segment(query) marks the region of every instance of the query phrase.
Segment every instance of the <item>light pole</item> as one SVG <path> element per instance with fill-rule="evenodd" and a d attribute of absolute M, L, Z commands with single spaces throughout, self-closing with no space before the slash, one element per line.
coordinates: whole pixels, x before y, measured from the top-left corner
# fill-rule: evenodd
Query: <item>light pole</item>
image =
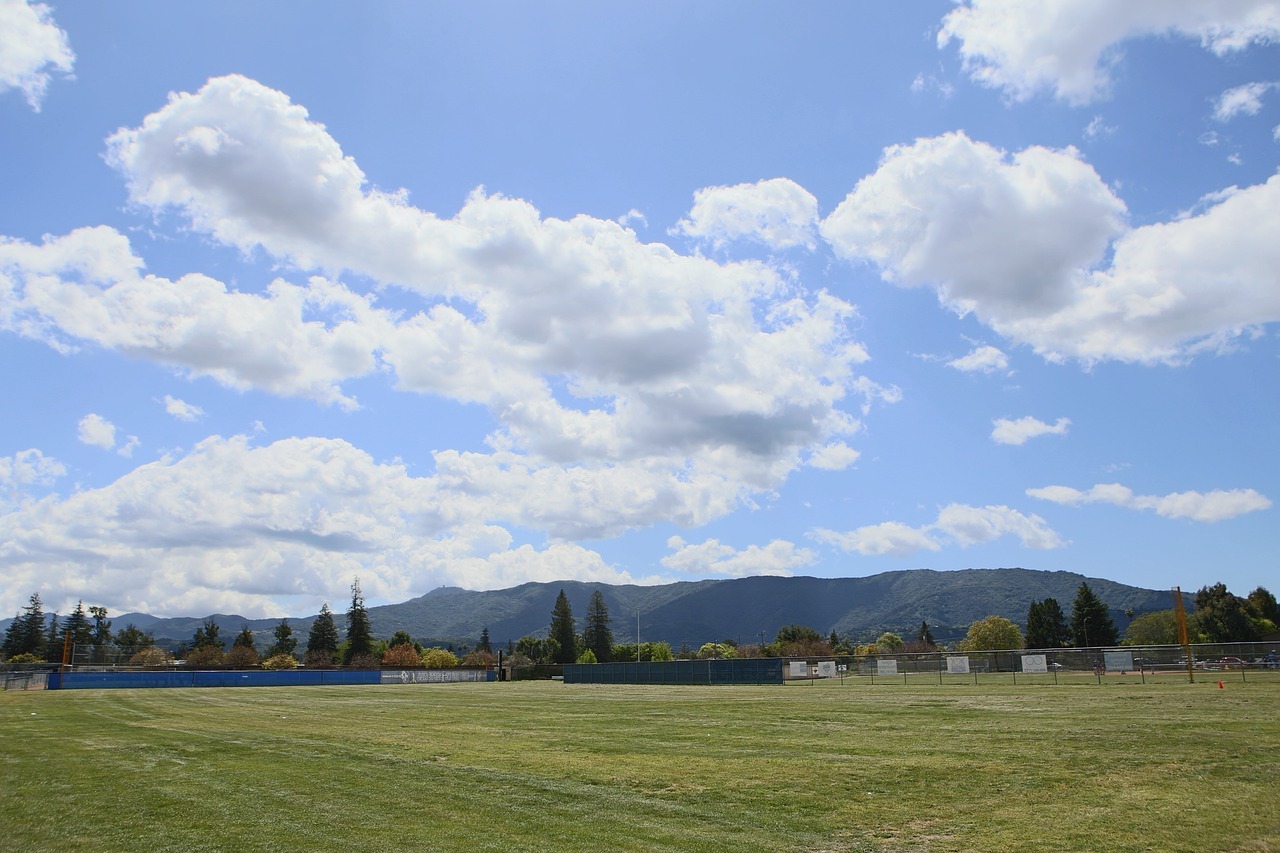
<path fill-rule="evenodd" d="M 637 618 L 637 663 L 641 662 L 641 653 L 640 630 L 640 610 L 637 608 L 636 620 Z"/>

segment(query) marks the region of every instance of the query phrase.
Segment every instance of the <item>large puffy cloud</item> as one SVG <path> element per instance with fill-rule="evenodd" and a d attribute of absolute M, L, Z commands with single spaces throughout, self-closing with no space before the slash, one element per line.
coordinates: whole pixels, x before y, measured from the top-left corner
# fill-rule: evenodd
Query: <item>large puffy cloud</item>
<path fill-rule="evenodd" d="M 24 0 L 0 0 L 0 93 L 13 88 L 22 91 L 32 109 L 39 110 L 52 75 L 58 72 L 70 74 L 76 57 L 70 48 L 66 34 L 53 20 L 49 7 L 41 3 L 29 3 Z"/>
<path fill-rule="evenodd" d="M 645 461 L 698 469 L 754 487 L 776 485 L 805 452 L 857 427 L 838 407 L 845 396 L 878 391 L 853 369 L 868 356 L 848 335 L 853 306 L 827 293 L 795 295 L 774 269 L 759 263 L 722 263 L 637 241 L 635 233 L 615 222 L 579 216 L 569 220 L 543 218 L 530 203 L 477 192 L 448 220 L 409 205 L 404 194 L 370 190 L 359 167 L 324 129 L 282 93 L 240 76 L 211 79 L 199 92 L 172 95 L 167 105 L 109 139 L 109 159 L 126 178 L 133 203 L 160 211 L 175 211 L 195 228 L 244 251 L 264 251 L 303 268 L 355 271 L 422 296 L 423 311 L 394 323 L 363 309 L 351 330 L 376 336 L 353 347 L 346 376 L 367 372 L 375 362 L 392 368 L 400 387 L 486 405 L 502 427 L 490 442 L 561 462 Z M 246 307 L 260 312 L 283 302 L 284 284 Z M 269 381 L 253 379 L 246 367 L 223 379 L 277 390 Z M 325 389 L 341 380 L 342 369 L 316 377 Z"/>
<path fill-rule="evenodd" d="M 1215 490 L 1208 492 L 1188 491 L 1161 496 L 1136 494 L 1129 488 L 1119 484 L 1096 484 L 1086 491 L 1059 485 L 1028 489 L 1027 494 L 1033 497 L 1071 506 L 1100 502 L 1137 510 L 1152 510 L 1165 518 L 1185 518 L 1202 522 L 1216 522 L 1269 508 L 1272 504 L 1270 499 L 1253 489 Z"/>
<path fill-rule="evenodd" d="M 956 132 L 888 149 L 877 171 L 864 179 L 822 224 L 822 233 L 842 257 L 875 262 L 884 278 L 903 286 L 932 286 L 944 303 L 961 313 L 971 312 L 995 330 L 1051 359 L 1075 358 L 1088 363 L 1109 359 L 1146 363 L 1183 361 L 1200 351 L 1221 349 L 1257 326 L 1280 319 L 1280 293 L 1273 285 L 1273 272 L 1280 264 L 1280 245 L 1270 233 L 1280 207 L 1280 175 L 1260 185 L 1213 194 L 1196 214 L 1171 222 L 1126 229 L 1123 204 L 1074 150 L 1056 151 L 1035 147 L 1010 155 Z M 1099 269 L 1109 245 L 1112 263 Z"/>
<path fill-rule="evenodd" d="M 372 308 L 367 299 L 319 277 L 300 287 L 277 279 L 263 295 L 230 291 L 222 282 L 195 273 L 174 281 L 141 274 L 142 260 L 132 254 L 127 238 L 112 229 L 101 226 L 81 229 L 38 245 L 12 240 L 0 241 L 0 324 L 18 333 L 44 341 L 64 351 L 86 342 L 178 367 L 193 376 L 208 376 L 235 389 L 258 388 L 281 394 L 305 396 L 350 407 L 356 402 L 341 392 L 338 383 L 376 369 L 376 349 L 391 324 L 386 314 Z"/>
<path fill-rule="evenodd" d="M 965 547 L 1011 536 L 1018 538 L 1024 548 L 1053 549 L 1067 544 L 1040 516 L 1025 514 L 1002 504 L 979 507 L 961 504 L 949 504 L 941 509 L 933 523 L 917 527 L 894 521 L 860 527 L 851 531 L 815 530 L 811 535 L 816 539 L 846 551 L 871 556 L 887 555 L 908 556 L 923 550 L 939 551 L 945 542 Z"/>
<path fill-rule="evenodd" d="M 718 246 L 737 239 L 752 239 L 778 250 L 800 247 L 812 249 L 816 246 L 816 230 L 818 219 L 818 204 L 814 195 L 787 178 L 775 178 L 754 183 L 703 188 L 695 193 L 694 204 L 687 218 L 681 220 L 672 231 L 708 241 Z"/>
<path fill-rule="evenodd" d="M 679 536 L 669 538 L 667 545 L 675 551 L 661 560 L 662 565 L 675 571 L 700 577 L 711 575 L 742 577 L 766 575 L 791 576 L 794 570 L 816 562 L 816 555 L 812 550 L 798 547 L 793 543 L 783 540 L 775 540 L 764 546 L 752 545 L 745 549 L 740 550 L 712 538 L 700 544 L 689 543 Z"/>
<path fill-rule="evenodd" d="M 1170 34 L 1194 39 L 1219 56 L 1254 44 L 1280 41 L 1280 6 L 1272 0 L 1128 0 L 1119 4 L 1105 0 L 1042 0 L 1036 3 L 1011 3 L 998 0 L 973 0 L 947 14 L 938 37 L 940 47 L 956 40 L 967 71 L 979 84 L 1003 90 L 1010 99 L 1023 102 L 1044 89 L 1073 104 L 1084 104 L 1106 95 L 1111 83 L 1110 70 L 1119 59 L 1118 44 L 1132 38 Z"/>
<path fill-rule="evenodd" d="M 255 448 L 243 437 L 211 437 L 184 456 L 143 465 L 106 487 L 25 502 L 0 518 L 0 566 L 6 578 L 4 607 L 14 608 L 34 588 L 54 606 L 81 598 L 103 602 L 116 611 L 134 609 L 166 614 L 220 610 L 253 616 L 312 610 L 338 595 L 356 574 L 372 601 L 399 601 L 442 583 L 480 589 L 570 577 L 618 583 L 638 580 L 606 564 L 597 553 L 566 542 L 553 542 L 544 548 L 515 544 L 508 530 L 485 520 L 515 506 L 488 503 L 480 485 L 457 478 L 457 469 L 429 477 L 411 477 L 401 464 L 381 464 L 343 440 L 287 439 Z M 28 452 L 0 467 L 12 481 L 47 480 L 61 473 L 61 466 Z"/>

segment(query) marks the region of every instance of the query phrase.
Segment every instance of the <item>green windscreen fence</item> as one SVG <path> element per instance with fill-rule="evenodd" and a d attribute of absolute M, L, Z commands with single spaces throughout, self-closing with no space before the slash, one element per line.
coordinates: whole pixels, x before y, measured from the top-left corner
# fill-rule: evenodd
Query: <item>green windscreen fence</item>
<path fill-rule="evenodd" d="M 745 658 L 747 659 L 658 661 L 652 662 L 622 662 L 587 664 L 566 664 L 563 669 L 565 683 L 628 684 L 698 684 L 703 685 L 726 684 L 783 684 L 784 661 L 774 658 Z"/>

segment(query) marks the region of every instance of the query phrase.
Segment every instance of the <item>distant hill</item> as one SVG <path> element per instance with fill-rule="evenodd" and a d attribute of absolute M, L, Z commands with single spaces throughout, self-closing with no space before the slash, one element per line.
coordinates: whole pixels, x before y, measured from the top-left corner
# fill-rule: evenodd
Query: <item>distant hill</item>
<path fill-rule="evenodd" d="M 640 616 L 640 638 L 645 641 L 667 641 L 676 649 L 729 638 L 743 643 L 771 639 L 786 624 L 806 624 L 825 635 L 833 631 L 861 640 L 873 639 L 887 629 L 911 638 L 923 620 L 940 643 L 963 637 L 970 623 L 990 615 L 1001 615 L 1023 625 L 1030 601 L 1054 597 L 1068 615 L 1079 584 L 1085 581 L 1108 606 L 1121 632 L 1128 625 L 1127 608 L 1138 614 L 1172 607 L 1169 591 L 1145 589 L 1073 573 L 1004 568 L 948 571 L 905 570 L 858 578 L 763 577 L 674 583 L 657 586 L 616 585 L 570 581 L 525 584 L 504 590 L 472 591 L 445 586 L 403 603 L 368 608 L 375 635 L 386 639 L 401 629 L 425 644 L 446 643 L 474 645 L 485 627 L 496 647 L 526 635 L 546 636 L 556 596 L 563 588 L 581 629 L 591 595 L 599 589 L 608 607 L 616 642 L 635 642 L 637 611 Z M 111 616 L 115 630 L 131 623 L 165 641 L 188 642 L 206 618 L 213 618 L 228 645 L 247 623 L 261 646 L 269 643 L 278 619 L 249 619 L 224 613 L 206 617 L 160 618 L 137 612 Z M 289 620 L 300 646 L 304 646 L 314 615 Z M 341 631 L 347 602 L 334 601 L 335 617 Z"/>

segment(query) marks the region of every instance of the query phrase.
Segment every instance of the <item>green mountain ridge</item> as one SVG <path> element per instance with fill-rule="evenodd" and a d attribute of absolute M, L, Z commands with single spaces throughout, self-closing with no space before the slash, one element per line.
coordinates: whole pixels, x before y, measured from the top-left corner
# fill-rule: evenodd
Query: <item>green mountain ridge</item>
<path fill-rule="evenodd" d="M 421 642 L 475 645 L 485 627 L 496 650 L 525 635 L 546 637 L 556 596 L 563 588 L 581 629 L 590 596 L 600 590 L 610 612 L 615 643 L 635 642 L 638 616 L 641 641 L 665 641 L 677 649 L 725 639 L 746 643 L 772 639 L 783 625 L 803 623 L 819 631 L 866 641 L 889 629 L 909 639 L 924 621 L 940 643 L 960 638 L 972 622 L 996 614 L 1023 625 L 1031 601 L 1052 597 L 1069 613 L 1079 584 L 1085 581 L 1106 604 L 1121 632 L 1127 625 L 1126 609 L 1138 614 L 1172 607 L 1172 594 L 1063 571 L 1002 568 L 942 571 L 923 569 L 890 572 L 859 578 L 757 577 L 679 582 L 655 586 L 619 585 L 578 581 L 532 582 L 501 590 L 476 591 L 444 586 L 403 603 L 370 607 L 368 611 L 375 636 L 385 638 L 402 629 Z M 112 616 L 115 630 L 131 623 L 165 641 L 187 642 L 206 619 L 213 619 L 228 644 L 248 624 L 261 645 L 269 644 L 279 619 L 248 619 L 234 615 L 161 618 L 137 612 Z M 289 619 L 300 648 L 304 648 L 313 616 Z M 336 621 L 342 631 L 347 601 L 332 601 Z"/>

